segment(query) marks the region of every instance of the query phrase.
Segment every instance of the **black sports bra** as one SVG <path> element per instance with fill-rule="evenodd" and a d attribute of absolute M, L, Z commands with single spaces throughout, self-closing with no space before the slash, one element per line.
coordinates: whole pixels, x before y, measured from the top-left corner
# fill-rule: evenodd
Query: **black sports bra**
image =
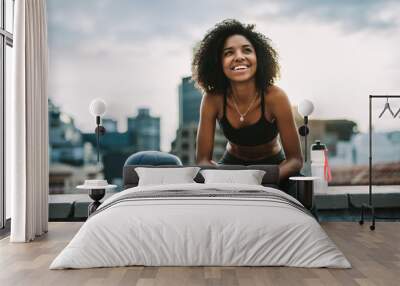
<path fill-rule="evenodd" d="M 223 115 L 221 119 L 218 119 L 219 124 L 226 138 L 231 142 L 238 145 L 245 146 L 254 146 L 264 144 L 269 142 L 275 138 L 278 134 L 278 130 L 275 119 L 271 124 L 265 117 L 264 96 L 261 96 L 261 117 L 256 123 L 239 128 L 235 128 L 231 125 L 226 116 L 227 95 L 225 92 L 224 96 L 223 111 Z"/>

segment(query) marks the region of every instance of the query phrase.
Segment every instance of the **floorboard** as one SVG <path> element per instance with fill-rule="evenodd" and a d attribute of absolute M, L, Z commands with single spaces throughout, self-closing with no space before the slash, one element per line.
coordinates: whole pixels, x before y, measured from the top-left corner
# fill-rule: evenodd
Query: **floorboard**
<path fill-rule="evenodd" d="M 293 285 L 305 286 L 324 285 L 368 286 L 373 285 L 378 286 L 382 285 L 389 286 L 399 285 L 398 278 L 400 271 L 400 222 L 383 222 L 377 223 L 376 231 L 369 231 L 369 223 L 362 226 L 352 222 L 326 222 L 321 224 L 330 237 L 343 252 L 352 264 L 353 269 L 316 269 L 281 267 L 129 267 L 76 270 L 57 270 L 50 271 L 48 267 L 57 254 L 64 248 L 81 226 L 81 222 L 53 222 L 49 224 L 49 233 L 30 243 L 10 243 L 8 238 L 0 239 L 0 285 L 4 286 L 31 285 L 55 285 L 59 286 L 84 285 L 125 285 L 148 286 L 174 286 L 187 285 L 210 286 L 221 285 L 236 286 Z"/>

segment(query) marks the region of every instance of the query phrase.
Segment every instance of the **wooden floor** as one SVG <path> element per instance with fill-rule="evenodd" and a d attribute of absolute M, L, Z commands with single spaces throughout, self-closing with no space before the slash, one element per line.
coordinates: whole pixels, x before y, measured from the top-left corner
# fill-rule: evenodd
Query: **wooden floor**
<path fill-rule="evenodd" d="M 82 223 L 50 223 L 50 230 L 48 234 L 32 243 L 24 244 L 10 244 L 8 238 L 0 240 L 0 286 L 35 285 L 69 286 L 82 285 L 138 285 L 142 286 L 159 285 L 175 286 L 184 285 L 253 285 L 257 286 L 266 285 L 382 285 L 400 285 L 400 222 L 378 222 L 376 231 L 369 231 L 368 224 L 360 227 L 357 223 L 345 222 L 331 222 L 321 224 L 332 239 L 344 253 L 352 264 L 353 268 L 348 270 L 338 269 L 314 269 L 279 267 L 131 267 L 76 270 L 48 270 L 49 264 L 78 230 Z"/>

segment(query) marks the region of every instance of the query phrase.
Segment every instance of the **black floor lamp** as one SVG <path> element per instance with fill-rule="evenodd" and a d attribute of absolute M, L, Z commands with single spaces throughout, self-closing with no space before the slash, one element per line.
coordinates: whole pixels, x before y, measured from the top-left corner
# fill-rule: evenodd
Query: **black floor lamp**
<path fill-rule="evenodd" d="M 304 125 L 300 126 L 298 130 L 299 134 L 304 137 L 304 162 L 307 163 L 308 159 L 307 152 L 308 148 L 307 139 L 307 135 L 309 134 L 308 121 L 308 116 L 314 111 L 314 107 L 313 103 L 309 100 L 304 100 L 299 104 L 298 109 L 299 113 L 303 116 L 304 120 Z"/>
<path fill-rule="evenodd" d="M 93 180 L 85 180 L 85 184 L 77 187 L 83 189 L 87 189 L 89 193 L 90 198 L 94 201 L 88 205 L 88 216 L 95 212 L 98 207 L 101 203 L 100 201 L 105 195 L 106 189 L 117 187 L 114 185 L 109 185 L 106 180 L 100 180 L 97 179 Z M 101 124 L 101 116 L 105 115 L 106 109 L 106 104 L 103 100 L 99 99 L 95 99 L 91 101 L 89 108 L 90 112 L 96 119 L 96 125 L 95 132 L 96 136 L 97 160 L 98 165 L 100 161 L 99 151 L 100 147 L 100 136 L 105 134 L 106 130 Z"/>
<path fill-rule="evenodd" d="M 91 101 L 89 109 L 91 114 L 96 118 L 96 125 L 97 125 L 95 129 L 96 138 L 97 158 L 97 163 L 99 163 L 99 156 L 100 140 L 100 136 L 105 134 L 106 130 L 103 126 L 100 125 L 101 121 L 101 116 L 105 115 L 106 109 L 106 104 L 103 100 L 99 99 L 95 99 Z"/>

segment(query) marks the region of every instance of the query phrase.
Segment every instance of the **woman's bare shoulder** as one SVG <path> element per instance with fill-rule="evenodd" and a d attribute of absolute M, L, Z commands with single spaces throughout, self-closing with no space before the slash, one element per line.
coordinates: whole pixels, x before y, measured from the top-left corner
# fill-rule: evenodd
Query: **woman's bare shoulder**
<path fill-rule="evenodd" d="M 271 105 L 280 104 L 288 101 L 288 97 L 285 91 L 281 88 L 275 85 L 271 85 L 271 86 L 267 88 L 265 95 L 265 100 L 267 104 Z"/>
<path fill-rule="evenodd" d="M 223 98 L 221 94 L 217 93 L 207 93 L 203 94 L 203 107 L 207 109 L 209 111 L 213 111 L 217 113 L 219 113 L 223 103 Z"/>
<path fill-rule="evenodd" d="M 274 85 L 269 86 L 265 92 L 265 99 L 271 102 L 271 103 L 274 102 L 280 101 L 286 99 L 288 97 L 286 93 L 283 89 L 278 86 Z"/>

